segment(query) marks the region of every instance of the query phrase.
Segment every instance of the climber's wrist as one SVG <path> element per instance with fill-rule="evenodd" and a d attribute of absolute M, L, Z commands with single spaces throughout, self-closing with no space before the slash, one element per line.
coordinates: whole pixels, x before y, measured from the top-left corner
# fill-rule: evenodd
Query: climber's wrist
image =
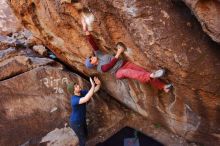
<path fill-rule="evenodd" d="M 120 55 L 120 53 L 117 53 L 115 56 L 116 59 L 118 59 Z"/>
<path fill-rule="evenodd" d="M 90 35 L 90 33 L 87 29 L 85 32 L 86 35 Z"/>

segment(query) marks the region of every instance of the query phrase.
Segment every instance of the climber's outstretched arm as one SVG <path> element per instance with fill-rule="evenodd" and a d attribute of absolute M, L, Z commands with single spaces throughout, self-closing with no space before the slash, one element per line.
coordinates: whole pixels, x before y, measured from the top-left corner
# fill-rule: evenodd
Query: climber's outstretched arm
<path fill-rule="evenodd" d="M 99 49 L 99 48 L 94 39 L 92 35 L 90 34 L 91 35 L 86 35 L 88 41 L 92 47 L 94 52 L 98 51 Z"/>
<path fill-rule="evenodd" d="M 91 87 L 87 94 L 85 96 L 80 98 L 79 103 L 79 104 L 83 104 L 89 101 L 92 97 L 94 93 L 95 88 L 95 84 L 93 80 L 92 79 L 91 77 L 90 79 Z"/>

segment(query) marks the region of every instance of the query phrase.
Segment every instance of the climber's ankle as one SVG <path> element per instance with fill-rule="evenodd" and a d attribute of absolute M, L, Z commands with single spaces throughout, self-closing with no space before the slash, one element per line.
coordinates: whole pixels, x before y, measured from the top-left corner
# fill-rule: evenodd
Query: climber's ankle
<path fill-rule="evenodd" d="M 173 85 L 171 84 L 166 84 L 163 89 L 165 93 L 166 92 L 167 93 L 172 89 Z"/>

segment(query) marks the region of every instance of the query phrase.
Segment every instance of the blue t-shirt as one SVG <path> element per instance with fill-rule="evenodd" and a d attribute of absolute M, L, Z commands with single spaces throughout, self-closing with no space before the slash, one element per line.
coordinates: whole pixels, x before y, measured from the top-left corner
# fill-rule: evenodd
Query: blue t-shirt
<path fill-rule="evenodd" d="M 71 102 L 72 112 L 70 118 L 70 122 L 72 123 L 79 124 L 85 122 L 86 122 L 86 103 L 82 104 L 79 104 L 79 102 L 80 98 L 85 96 L 88 92 L 88 90 L 82 90 L 80 91 L 81 95 L 79 96 L 75 95 L 71 97 Z"/>

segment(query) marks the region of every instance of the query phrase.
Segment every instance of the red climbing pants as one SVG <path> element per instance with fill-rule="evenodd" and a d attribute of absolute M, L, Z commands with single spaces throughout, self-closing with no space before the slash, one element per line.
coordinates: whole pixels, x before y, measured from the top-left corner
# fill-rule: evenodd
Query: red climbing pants
<path fill-rule="evenodd" d="M 121 68 L 120 67 L 116 73 L 116 78 L 119 79 L 125 78 L 134 79 L 144 83 L 149 83 L 154 87 L 161 90 L 162 89 L 163 89 L 165 84 L 159 80 L 158 79 L 154 79 L 150 78 L 150 75 L 151 73 L 147 71 L 143 68 L 139 66 L 129 62 L 126 62 Z"/>

